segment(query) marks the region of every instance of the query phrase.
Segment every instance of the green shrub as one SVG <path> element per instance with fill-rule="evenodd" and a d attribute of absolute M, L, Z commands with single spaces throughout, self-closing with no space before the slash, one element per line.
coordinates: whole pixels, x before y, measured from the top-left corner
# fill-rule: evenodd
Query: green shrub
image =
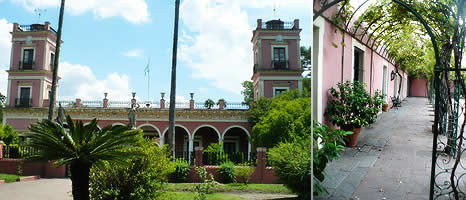
<path fill-rule="evenodd" d="M 202 167 L 203 166 L 199 166 L 195 168 L 197 173 L 199 176 L 202 182 L 202 183 L 196 185 L 195 190 L 196 188 L 196 193 L 194 197 L 195 199 L 196 200 L 204 200 L 208 197 L 206 195 L 211 193 L 214 191 L 212 191 L 215 186 L 215 183 L 214 178 L 211 173 L 207 178 L 207 172 L 206 168 Z"/>
<path fill-rule="evenodd" d="M 141 154 L 129 160 L 125 164 L 105 162 L 92 167 L 90 175 L 90 191 L 91 199 L 100 200 L 106 200 L 108 199 L 117 200 L 164 199 L 163 185 L 167 180 L 167 175 L 171 173 L 175 170 L 175 164 L 171 162 L 169 154 L 165 148 L 161 148 L 155 145 L 149 140 L 145 140 L 141 142 L 141 146 L 136 153 Z"/>
<path fill-rule="evenodd" d="M 315 195 L 319 195 L 327 191 L 321 184 L 324 180 L 326 175 L 325 175 L 324 171 L 327 165 L 327 163 L 339 157 L 340 153 L 344 148 L 344 144 L 343 137 L 346 135 L 352 134 L 352 132 L 348 132 L 337 129 L 331 129 L 327 126 L 314 121 L 313 140 L 314 143 L 313 156 L 314 187 Z M 321 140 L 320 144 L 322 146 L 319 148 L 318 140 Z"/>
<path fill-rule="evenodd" d="M 173 177 L 175 182 L 186 182 L 187 179 L 189 174 L 190 168 L 190 166 L 188 162 L 183 159 L 177 159 L 174 161 L 175 167 L 175 172 L 173 173 L 172 174 Z"/>
<path fill-rule="evenodd" d="M 19 137 L 18 133 L 12 126 L 8 124 L 4 125 L 0 124 L 0 140 L 2 140 L 6 145 L 17 144 L 19 143 Z"/>
<path fill-rule="evenodd" d="M 247 163 L 243 164 L 241 164 L 235 168 L 235 169 L 234 173 L 236 178 L 236 182 L 241 183 L 248 184 L 249 182 L 249 178 L 253 173 L 255 170 L 255 168 L 251 166 L 247 165 Z"/>
<path fill-rule="evenodd" d="M 210 143 L 206 149 L 205 148 L 204 152 L 206 155 L 205 159 L 202 161 L 208 165 L 218 165 L 224 162 L 229 161 L 228 156 L 223 150 L 223 144 L 221 141 L 219 145 L 219 143 Z"/>
<path fill-rule="evenodd" d="M 233 162 L 229 161 L 228 161 L 221 164 L 218 169 L 218 172 L 221 184 L 222 183 L 232 183 L 236 181 L 235 172 L 235 165 Z"/>
<path fill-rule="evenodd" d="M 289 143 L 281 143 L 276 147 L 270 149 L 268 153 L 268 157 L 271 163 L 274 168 L 276 174 L 279 178 L 292 192 L 296 193 L 300 197 L 304 199 L 311 199 L 310 187 L 311 189 L 311 163 L 312 159 L 311 154 L 311 138 L 306 136 L 305 138 Z"/>

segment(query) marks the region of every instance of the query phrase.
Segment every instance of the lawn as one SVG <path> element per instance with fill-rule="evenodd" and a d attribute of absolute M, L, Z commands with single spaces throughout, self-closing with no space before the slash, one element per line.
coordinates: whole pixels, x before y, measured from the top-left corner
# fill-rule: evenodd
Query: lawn
<path fill-rule="evenodd" d="M 20 177 L 21 176 L 19 176 L 12 174 L 0 174 L 0 180 L 5 180 L 6 183 L 12 182 L 16 182 L 16 179 Z"/>
<path fill-rule="evenodd" d="M 243 193 L 241 192 L 248 193 L 274 193 L 287 194 L 291 194 L 291 191 L 282 184 L 250 184 L 246 185 L 242 184 L 230 183 L 232 184 L 218 184 L 211 190 L 216 193 L 221 192 L 238 192 Z M 196 183 L 169 183 L 166 189 L 167 191 L 178 192 L 195 192 Z"/>
<path fill-rule="evenodd" d="M 211 194 L 205 195 L 207 196 L 207 200 L 244 200 L 246 199 L 242 198 L 228 194 L 216 193 Z M 174 192 L 169 194 L 169 198 L 171 199 L 182 200 L 190 200 L 194 199 L 194 197 L 195 193 L 187 192 Z"/>

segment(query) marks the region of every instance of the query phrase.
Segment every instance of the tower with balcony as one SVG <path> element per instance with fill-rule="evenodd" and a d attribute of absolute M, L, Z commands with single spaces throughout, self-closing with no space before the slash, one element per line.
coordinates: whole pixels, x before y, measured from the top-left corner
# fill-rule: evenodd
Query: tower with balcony
<path fill-rule="evenodd" d="M 292 22 L 286 22 L 279 20 L 271 20 L 264 23 L 262 19 L 258 19 L 256 28 L 253 32 L 253 37 L 252 37 L 254 61 L 253 74 L 252 78 L 254 87 L 254 94 L 256 102 L 261 97 L 273 97 L 288 90 L 301 89 L 302 71 L 300 53 L 300 34 L 301 30 L 297 19 Z"/>
<path fill-rule="evenodd" d="M 11 53 L 10 66 L 8 73 L 7 105 L 10 107 L 44 107 L 48 106 L 49 93 L 52 83 L 52 71 L 55 54 L 56 31 L 51 27 L 49 21 L 42 24 L 20 25 L 16 23 L 13 24 Z"/>

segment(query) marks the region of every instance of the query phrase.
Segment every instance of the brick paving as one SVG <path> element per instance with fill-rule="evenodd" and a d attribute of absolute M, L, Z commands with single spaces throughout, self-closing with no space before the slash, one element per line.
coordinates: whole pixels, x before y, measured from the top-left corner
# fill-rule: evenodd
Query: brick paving
<path fill-rule="evenodd" d="M 382 114 L 376 123 L 362 130 L 359 138 L 358 145 L 354 148 L 345 148 L 339 159 L 332 162 L 328 165 L 326 171 L 330 177 L 324 181 L 324 185 L 330 193 L 314 199 L 357 200 L 376 200 L 380 199 L 399 200 L 417 200 L 428 199 L 429 194 L 432 142 L 433 135 L 431 131 L 433 116 L 433 109 L 426 98 L 409 98 L 402 102 L 402 107 L 397 109 L 391 109 L 387 112 Z"/>

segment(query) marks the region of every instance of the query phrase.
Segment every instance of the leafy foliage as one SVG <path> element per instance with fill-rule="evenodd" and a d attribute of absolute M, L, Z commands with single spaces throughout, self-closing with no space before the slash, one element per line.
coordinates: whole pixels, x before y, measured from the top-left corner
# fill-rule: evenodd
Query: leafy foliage
<path fill-rule="evenodd" d="M 236 178 L 236 182 L 241 183 L 243 183 L 247 185 L 249 183 L 249 179 L 251 175 L 252 175 L 255 170 L 255 168 L 251 166 L 250 167 L 247 163 L 243 163 L 236 167 L 234 171 L 234 174 Z"/>
<path fill-rule="evenodd" d="M 274 98 L 260 98 L 258 102 L 253 104 L 253 106 L 250 110 L 251 115 L 250 116 L 249 121 L 253 126 L 252 142 L 257 147 L 265 147 L 270 148 L 275 146 L 281 142 L 291 141 L 294 138 L 312 134 L 311 133 L 311 107 L 311 102 L 309 97 L 303 97 L 303 94 L 296 90 L 286 92 Z"/>
<path fill-rule="evenodd" d="M 31 134 L 26 137 L 29 139 L 27 145 L 38 150 L 35 154 L 30 157 L 31 159 L 46 160 L 55 160 L 56 165 L 70 164 L 73 197 L 76 199 L 89 199 L 89 178 L 90 168 L 95 164 L 102 164 L 103 161 L 112 161 L 116 163 L 124 163 L 125 159 L 139 154 L 130 150 L 137 146 L 138 142 L 142 137 L 142 132 L 139 130 L 130 130 L 126 127 L 118 126 L 109 126 L 99 129 L 96 118 L 85 126 L 82 121 L 73 121 L 70 116 L 67 116 L 67 128 L 49 120 L 43 120 L 30 125 Z"/>
<path fill-rule="evenodd" d="M 210 108 L 215 105 L 215 103 L 212 99 L 208 99 L 204 102 L 204 106 L 208 109 L 212 109 Z"/>
<path fill-rule="evenodd" d="M 172 174 L 173 177 L 175 182 L 186 182 L 187 179 L 189 174 L 190 169 L 190 165 L 189 164 L 186 160 L 182 159 L 176 159 L 174 162 L 175 167 L 175 171 Z"/>
<path fill-rule="evenodd" d="M 243 88 L 243 92 L 242 90 L 241 93 L 243 96 L 243 100 L 242 104 L 244 105 L 248 105 L 252 102 L 254 101 L 254 89 L 253 82 L 251 81 L 244 81 L 242 84 Z"/>
<path fill-rule="evenodd" d="M 326 176 L 324 171 L 328 163 L 333 160 L 339 157 L 340 151 L 344 150 L 344 144 L 343 137 L 346 135 L 352 134 L 352 132 L 348 132 L 338 129 L 330 129 L 327 125 L 318 123 L 319 122 L 314 121 L 313 130 L 313 140 L 314 144 L 313 155 L 313 159 L 314 189 L 316 196 L 327 191 L 321 184 L 324 180 Z M 321 140 L 320 144 L 323 147 L 319 148 L 318 140 Z"/>
<path fill-rule="evenodd" d="M 3 125 L 0 122 L 0 141 L 2 141 L 7 145 L 18 144 L 19 142 L 19 137 L 18 133 L 11 125 L 7 124 Z"/>
<path fill-rule="evenodd" d="M 381 107 L 383 103 L 382 96 L 378 90 L 373 98 L 365 89 L 365 84 L 358 81 L 351 82 L 347 81 L 344 83 L 338 83 L 337 86 L 338 90 L 334 88 L 329 89 L 333 99 L 330 99 L 325 113 L 333 124 L 338 126 L 345 130 L 350 130 L 354 128 L 364 127 L 376 121 L 377 113 L 381 112 Z"/>
<path fill-rule="evenodd" d="M 208 156 L 204 157 L 207 158 L 210 165 L 216 165 L 220 164 L 229 160 L 228 157 L 228 156 L 223 150 L 223 143 L 221 142 L 219 143 L 210 143 L 206 149 L 205 148 L 204 153 Z"/>
<path fill-rule="evenodd" d="M 235 173 L 234 172 L 235 168 L 235 164 L 234 163 L 230 161 L 225 161 L 227 162 L 224 162 L 219 166 L 218 171 L 221 184 L 222 183 L 232 183 L 236 181 Z"/>
<path fill-rule="evenodd" d="M 90 186 L 92 187 L 91 194 L 92 199 L 99 200 L 105 200 L 109 199 L 122 200 L 157 199 L 164 199 L 163 184 L 167 182 L 167 175 L 175 171 L 175 163 L 171 162 L 169 153 L 165 148 L 161 148 L 151 142 L 150 139 L 142 139 L 137 150 L 141 156 L 127 159 L 127 164 L 121 165 L 116 165 L 111 162 L 104 162 L 99 166 L 94 166 L 91 170 Z"/>
<path fill-rule="evenodd" d="M 311 186 L 311 164 L 312 160 L 311 153 L 311 136 L 307 136 L 300 139 L 292 142 L 286 143 L 281 143 L 276 147 L 270 149 L 268 153 L 268 158 L 272 166 L 274 167 L 275 173 L 285 185 L 288 188 L 292 191 L 297 194 L 303 199 L 311 199 L 311 194 L 310 190 Z"/>
<path fill-rule="evenodd" d="M 196 185 L 196 189 L 195 200 L 204 200 L 208 197 L 206 197 L 207 194 L 211 194 L 214 187 L 215 187 L 215 183 L 214 178 L 212 174 L 209 174 L 209 176 L 207 176 L 207 172 L 206 168 L 202 167 L 203 166 L 199 166 L 195 168 L 197 173 L 199 176 L 202 182 L 201 184 Z"/>

